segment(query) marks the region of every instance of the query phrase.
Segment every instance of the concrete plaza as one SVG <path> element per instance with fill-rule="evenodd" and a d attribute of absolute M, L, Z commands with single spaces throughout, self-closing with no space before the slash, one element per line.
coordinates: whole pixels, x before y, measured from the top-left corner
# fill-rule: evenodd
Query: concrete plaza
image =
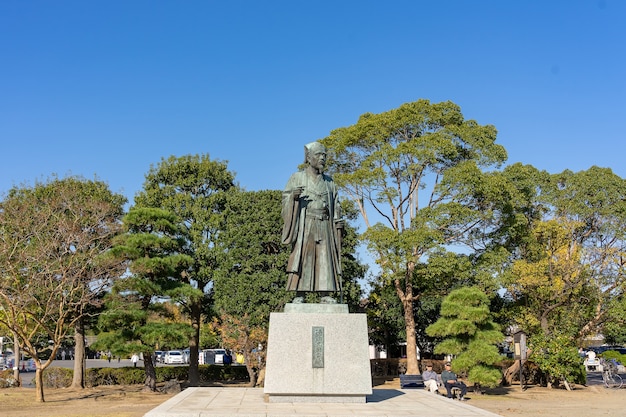
<path fill-rule="evenodd" d="M 474 417 L 483 416 L 498 417 L 499 415 L 471 406 L 471 401 L 461 402 L 430 393 L 423 389 L 374 389 L 372 395 L 367 396 L 367 403 L 321 403 L 317 402 L 268 403 L 262 388 L 210 388 L 196 387 L 187 389 L 144 415 L 144 417 L 286 417 L 290 416 L 311 417 L 359 417 L 400 417 L 417 416 L 440 417 Z"/>

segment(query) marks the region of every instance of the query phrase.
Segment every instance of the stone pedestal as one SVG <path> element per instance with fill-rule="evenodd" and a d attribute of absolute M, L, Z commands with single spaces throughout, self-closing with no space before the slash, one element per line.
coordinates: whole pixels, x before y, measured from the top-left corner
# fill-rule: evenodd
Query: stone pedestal
<path fill-rule="evenodd" d="M 349 314 L 347 304 L 287 304 L 284 313 L 271 313 L 269 332 L 264 393 L 268 395 L 270 402 L 365 402 L 366 396 L 372 394 L 366 314 Z"/>

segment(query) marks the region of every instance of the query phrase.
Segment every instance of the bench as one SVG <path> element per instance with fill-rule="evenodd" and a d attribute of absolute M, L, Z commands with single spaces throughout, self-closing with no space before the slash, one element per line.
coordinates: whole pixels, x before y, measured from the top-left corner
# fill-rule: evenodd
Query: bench
<path fill-rule="evenodd" d="M 452 387 L 451 390 L 452 398 L 456 399 L 460 399 L 461 397 L 461 389 L 457 387 Z"/>
<path fill-rule="evenodd" d="M 400 389 L 409 388 L 421 388 L 425 387 L 422 375 L 414 375 L 403 374 L 399 375 L 400 381 Z"/>

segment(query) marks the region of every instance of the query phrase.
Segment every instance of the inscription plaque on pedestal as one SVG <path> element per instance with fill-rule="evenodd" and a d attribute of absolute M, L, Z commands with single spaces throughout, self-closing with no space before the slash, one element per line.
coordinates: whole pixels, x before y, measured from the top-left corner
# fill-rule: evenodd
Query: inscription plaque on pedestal
<path fill-rule="evenodd" d="M 267 359 L 264 391 L 272 402 L 364 402 L 372 392 L 366 314 L 349 314 L 346 305 L 300 304 L 302 305 L 288 304 L 285 309 L 285 313 L 271 313 L 267 353 Z"/>
<path fill-rule="evenodd" d="M 324 368 L 324 327 L 318 326 L 313 326 L 312 331 L 312 368 Z"/>

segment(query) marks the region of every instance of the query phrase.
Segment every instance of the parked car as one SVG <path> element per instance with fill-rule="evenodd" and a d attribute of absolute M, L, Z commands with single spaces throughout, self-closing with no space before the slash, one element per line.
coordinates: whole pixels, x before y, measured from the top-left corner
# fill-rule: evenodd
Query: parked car
<path fill-rule="evenodd" d="M 183 359 L 184 363 L 189 364 L 190 360 L 190 350 L 189 348 L 182 350 L 183 355 Z"/>
<path fill-rule="evenodd" d="M 600 354 L 606 351 L 610 350 L 614 350 L 618 351 L 624 347 L 617 345 L 602 345 L 600 346 L 593 346 L 588 348 L 588 350 L 593 351 L 597 354 Z"/>
<path fill-rule="evenodd" d="M 36 366 L 35 361 L 31 358 L 26 359 L 19 360 L 18 369 L 22 372 L 36 372 Z M 14 369 L 15 364 L 15 359 L 12 355 L 10 356 L 5 354 L 3 358 L 2 362 L 0 362 L 0 370 Z"/>
<path fill-rule="evenodd" d="M 200 352 L 200 359 L 199 357 L 200 364 L 223 364 L 224 360 L 224 356 L 226 353 L 226 349 L 205 349 Z"/>
<path fill-rule="evenodd" d="M 164 357 L 164 363 L 167 364 L 182 364 L 184 363 L 182 351 L 178 350 L 169 350 L 171 351 L 167 351 Z"/>
<path fill-rule="evenodd" d="M 160 362 L 161 364 L 163 361 L 165 352 L 161 351 L 155 351 L 154 354 L 155 362 L 158 363 Z"/>

